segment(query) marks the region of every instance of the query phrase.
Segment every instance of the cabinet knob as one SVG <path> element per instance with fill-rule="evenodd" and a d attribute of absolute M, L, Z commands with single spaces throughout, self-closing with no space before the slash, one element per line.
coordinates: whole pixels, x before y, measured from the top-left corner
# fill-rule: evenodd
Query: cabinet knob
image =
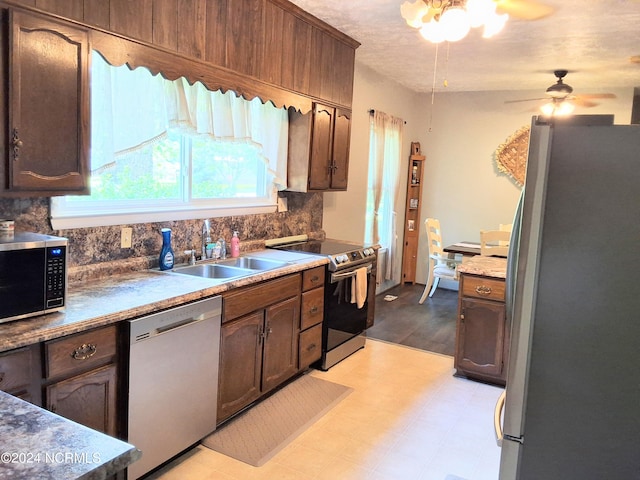
<path fill-rule="evenodd" d="M 97 346 L 94 344 L 84 344 L 77 348 L 72 352 L 71 357 L 77 360 L 85 360 L 91 357 L 96 354 L 97 350 Z"/>

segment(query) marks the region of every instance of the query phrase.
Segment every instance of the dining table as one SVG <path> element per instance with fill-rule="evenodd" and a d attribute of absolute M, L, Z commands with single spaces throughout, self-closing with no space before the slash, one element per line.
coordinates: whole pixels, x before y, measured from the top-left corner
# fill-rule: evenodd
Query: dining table
<path fill-rule="evenodd" d="M 478 242 L 463 241 L 461 242 L 455 243 L 444 248 L 443 249 L 444 252 L 450 254 L 461 254 L 464 256 L 473 256 L 480 255 L 481 253 L 480 243 Z"/>
<path fill-rule="evenodd" d="M 458 242 L 443 248 L 443 251 L 449 255 L 450 257 L 456 254 L 461 254 L 465 257 L 470 257 L 477 256 L 481 255 L 481 246 L 479 242 L 464 241 Z M 505 258 L 507 256 L 499 255 L 495 255 L 493 256 Z"/>

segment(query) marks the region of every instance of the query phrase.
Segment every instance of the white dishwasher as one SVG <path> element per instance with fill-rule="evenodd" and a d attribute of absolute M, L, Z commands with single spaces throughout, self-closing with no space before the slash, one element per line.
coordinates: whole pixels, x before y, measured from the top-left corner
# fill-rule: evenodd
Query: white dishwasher
<path fill-rule="evenodd" d="M 128 467 L 128 480 L 137 479 L 197 442 L 215 430 L 216 424 L 219 354 L 222 301 L 221 297 L 213 297 L 129 321 L 129 360 L 128 441 L 142 451 L 142 458 Z"/>

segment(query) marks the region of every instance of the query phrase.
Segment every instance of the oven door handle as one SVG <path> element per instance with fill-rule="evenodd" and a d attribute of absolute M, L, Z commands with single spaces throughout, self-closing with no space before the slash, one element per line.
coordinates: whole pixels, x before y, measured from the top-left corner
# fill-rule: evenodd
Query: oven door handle
<path fill-rule="evenodd" d="M 333 283 L 336 281 L 347 278 L 353 277 L 355 276 L 357 271 L 360 267 L 356 267 L 355 269 L 347 272 L 336 273 L 332 273 L 331 275 L 330 282 Z M 367 266 L 367 274 L 371 273 L 372 269 L 372 265 L 370 264 L 368 265 Z"/>

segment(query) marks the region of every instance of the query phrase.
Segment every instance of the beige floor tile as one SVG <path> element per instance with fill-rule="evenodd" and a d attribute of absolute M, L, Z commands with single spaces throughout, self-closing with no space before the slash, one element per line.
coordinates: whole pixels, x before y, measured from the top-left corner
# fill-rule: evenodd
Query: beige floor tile
<path fill-rule="evenodd" d="M 496 480 L 498 475 L 500 452 L 493 437 L 493 409 L 502 389 L 453 376 L 453 358 L 380 341 L 368 339 L 366 347 L 325 372 L 313 371 L 312 375 L 354 388 L 346 398 L 262 467 L 253 467 L 200 446 L 185 454 L 154 475 L 153 480 L 203 479 L 240 480 L 292 479 L 299 480 L 443 480 L 449 473 L 471 480 Z"/>

